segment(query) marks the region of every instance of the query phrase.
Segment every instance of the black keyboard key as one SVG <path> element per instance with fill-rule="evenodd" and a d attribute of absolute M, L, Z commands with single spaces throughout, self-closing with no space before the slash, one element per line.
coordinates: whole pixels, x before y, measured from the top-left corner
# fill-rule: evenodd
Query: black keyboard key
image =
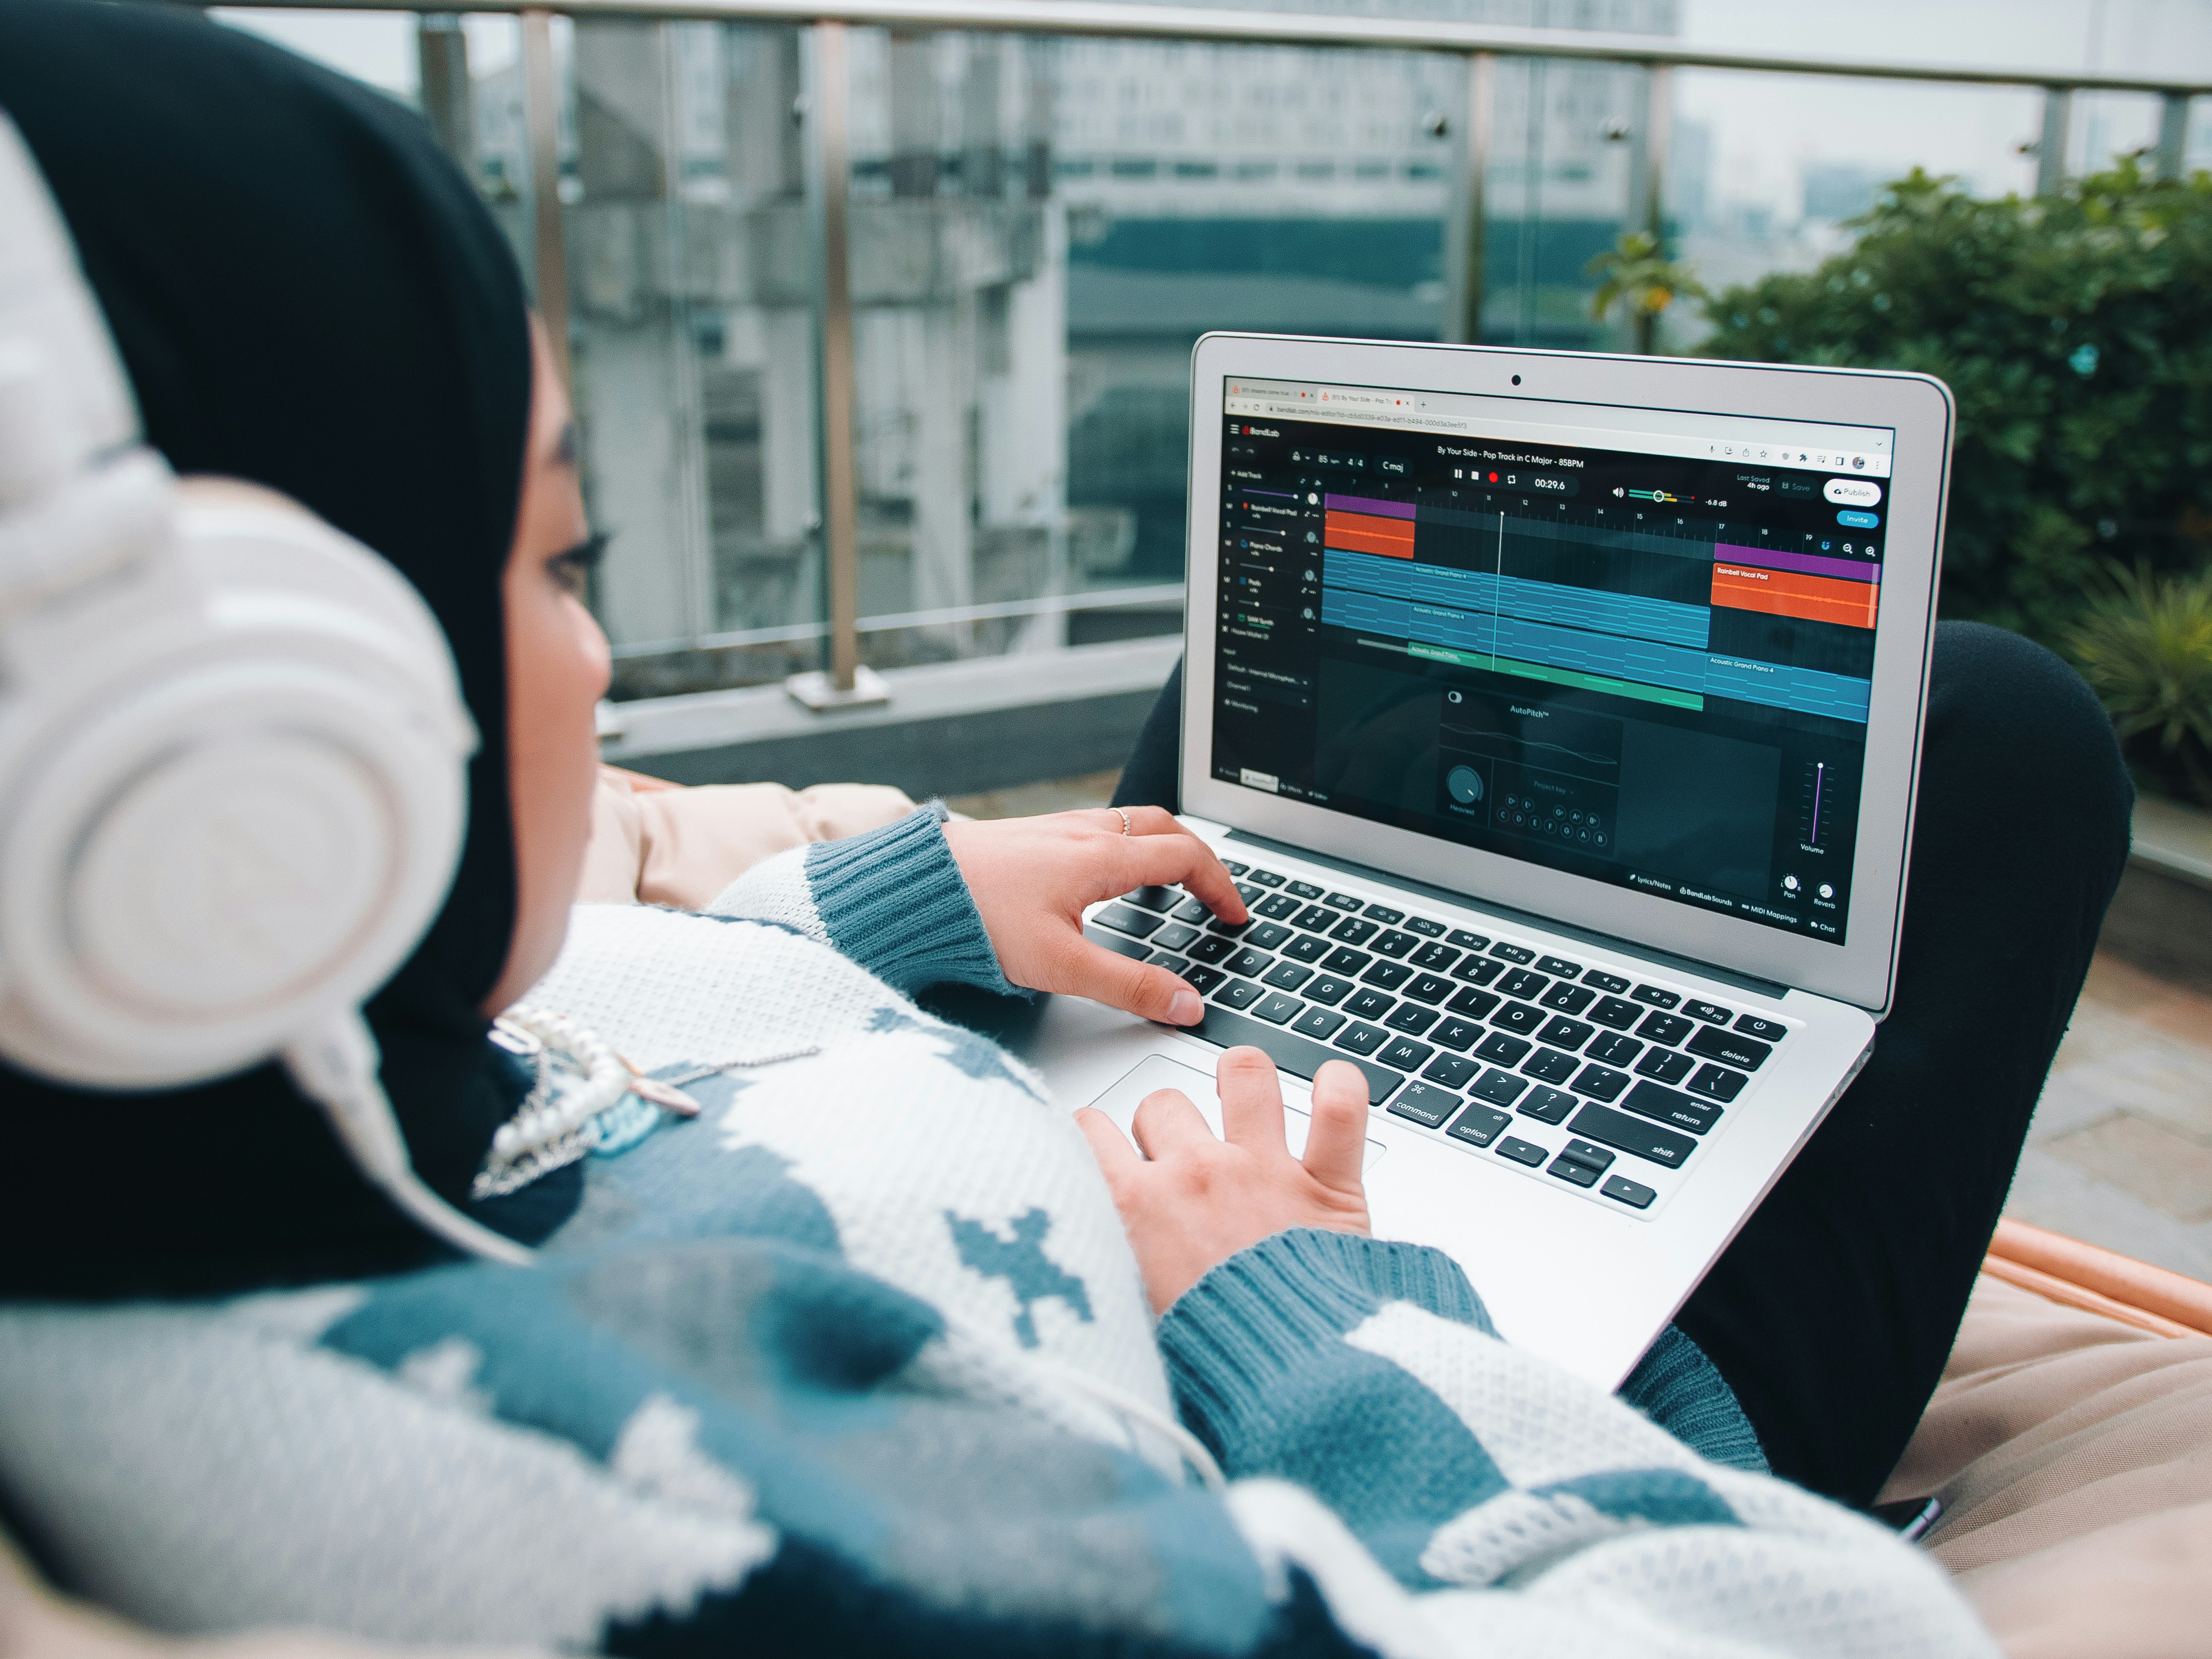
<path fill-rule="evenodd" d="M 1363 945 L 1378 931 L 1375 923 L 1356 917 L 1346 917 L 1340 921 L 1331 931 L 1330 936 L 1348 945 Z"/>
<path fill-rule="evenodd" d="M 1578 1014 L 1594 1000 L 1596 993 L 1586 988 L 1569 984 L 1563 981 L 1556 985 L 1538 1000 L 1543 1006 L 1568 1014 Z"/>
<path fill-rule="evenodd" d="M 1384 925 L 1394 927 L 1403 920 L 1403 912 L 1398 909 L 1379 902 L 1370 902 L 1364 906 L 1363 915 Z"/>
<path fill-rule="evenodd" d="M 1465 929 L 1452 929 L 1445 936 L 1448 943 L 1462 949 L 1479 951 L 1486 949 L 1492 941 L 1487 937 Z"/>
<path fill-rule="evenodd" d="M 1139 961 L 1146 960 L 1152 954 L 1151 947 L 1135 939 L 1086 923 L 1082 930 L 1085 939 L 1118 954 Z"/>
<path fill-rule="evenodd" d="M 1412 1002 L 1401 1002 L 1383 1023 L 1390 1029 L 1411 1036 L 1422 1036 L 1439 1017 L 1436 1011 Z"/>
<path fill-rule="evenodd" d="M 1540 1042 L 1561 1049 L 1577 1050 L 1593 1035 L 1595 1028 L 1587 1024 L 1561 1016 L 1553 1016 L 1538 1035 Z"/>
<path fill-rule="evenodd" d="M 1093 916 L 1092 921 L 1124 934 L 1138 938 L 1146 938 L 1164 924 L 1160 916 L 1118 902 L 1106 906 Z"/>
<path fill-rule="evenodd" d="M 1328 1006 L 1334 1005 L 1353 988 L 1352 981 L 1335 975 L 1324 975 L 1311 981 L 1304 989 L 1304 994 L 1309 1001 Z"/>
<path fill-rule="evenodd" d="M 1388 961 L 1376 961 L 1360 976 L 1362 982 L 1395 991 L 1413 975 L 1413 970 L 1403 963 Z"/>
<path fill-rule="evenodd" d="M 1417 936 L 1394 929 L 1385 931 L 1374 941 L 1372 948 L 1377 954 L 1395 958 L 1403 957 L 1419 944 Z"/>
<path fill-rule="evenodd" d="M 1462 953 L 1453 948 L 1433 940 L 1425 945 L 1409 959 L 1417 969 L 1440 974 L 1448 971 Z"/>
<path fill-rule="evenodd" d="M 1309 904 L 1293 918 L 1293 926 L 1310 931 L 1324 931 L 1334 924 L 1338 918 L 1336 913 L 1319 905 Z"/>
<path fill-rule="evenodd" d="M 1705 1135 L 1723 1114 L 1718 1107 L 1648 1081 L 1639 1081 L 1620 1104 L 1622 1109 L 1696 1135 Z"/>
<path fill-rule="evenodd" d="M 1186 958 L 1172 953 L 1155 949 L 1150 959 L 1152 964 L 1164 968 L 1170 972 L 1180 975 L 1190 965 Z"/>
<path fill-rule="evenodd" d="M 1490 955 L 1504 961 L 1524 965 L 1533 962 L 1537 953 L 1529 948 L 1499 941 L 1490 947 Z"/>
<path fill-rule="evenodd" d="M 1204 902 L 1194 897 L 1177 906 L 1171 914 L 1176 920 L 1187 923 L 1201 924 L 1212 919 L 1212 912 Z"/>
<path fill-rule="evenodd" d="M 1285 891 L 1303 900 L 1315 900 L 1322 897 L 1324 890 L 1316 884 L 1301 880 L 1294 880 L 1288 883 Z"/>
<path fill-rule="evenodd" d="M 1692 1058 L 1675 1051 L 1656 1048 L 1646 1054 L 1632 1068 L 1637 1074 L 1665 1084 L 1679 1083 L 1694 1070 L 1697 1063 Z"/>
<path fill-rule="evenodd" d="M 1421 973 L 1416 975 L 1404 988 L 1404 995 L 1432 1005 L 1442 1002 L 1455 988 L 1449 981 L 1432 973 Z"/>
<path fill-rule="evenodd" d="M 1237 950 L 1221 964 L 1231 974 L 1242 976 L 1256 977 L 1267 970 L 1275 963 L 1273 957 L 1244 946 Z"/>
<path fill-rule="evenodd" d="M 1291 929 L 1278 922 L 1267 921 L 1255 926 L 1244 937 L 1245 942 L 1254 949 L 1267 951 L 1275 951 L 1293 936 Z"/>
<path fill-rule="evenodd" d="M 1251 882 L 1269 888 L 1280 888 L 1287 878 L 1279 873 L 1271 871 L 1255 868 L 1247 872 Z"/>
<path fill-rule="evenodd" d="M 1595 1023 L 1615 1030 L 1625 1030 L 1633 1026 L 1643 1013 L 1643 1010 L 1635 1004 L 1611 996 L 1601 1000 L 1589 1012 L 1589 1018 Z"/>
<path fill-rule="evenodd" d="M 1297 900 L 1286 894 L 1276 893 L 1268 896 L 1254 908 L 1258 915 L 1267 919 L 1279 921 L 1294 917 L 1301 908 Z"/>
<path fill-rule="evenodd" d="M 1180 975 L 1203 996 L 1226 980 L 1227 976 L 1216 968 L 1200 964 L 1194 964 L 1178 971 Z"/>
<path fill-rule="evenodd" d="M 1526 1002 L 1506 1002 L 1491 1016 L 1491 1023 L 1495 1026 L 1525 1034 L 1533 1034 L 1542 1026 L 1549 1017 L 1541 1010 Z"/>
<path fill-rule="evenodd" d="M 1591 1104 L 1583 1106 L 1571 1125 L 1576 1134 L 1668 1168 L 1681 1168 L 1698 1143 L 1693 1139 L 1607 1106 Z"/>
<path fill-rule="evenodd" d="M 1454 977 L 1480 985 L 1487 985 L 1504 971 L 1504 964 L 1494 960 L 1469 956 L 1451 970 Z"/>
<path fill-rule="evenodd" d="M 1240 881 L 1237 884 L 1236 890 L 1239 896 L 1248 907 L 1260 899 L 1265 890 L 1251 883 Z"/>
<path fill-rule="evenodd" d="M 1564 1122 L 1577 1104 L 1574 1097 L 1552 1087 L 1538 1087 L 1533 1091 L 1517 1109 L 1520 1114 L 1553 1126 Z"/>
<path fill-rule="evenodd" d="M 1313 976 L 1313 970 L 1294 962 L 1280 962 L 1263 976 L 1263 983 L 1275 988 L 1285 991 L 1296 991 L 1308 979 Z"/>
<path fill-rule="evenodd" d="M 1656 1012 L 1648 1016 L 1637 1029 L 1638 1035 L 1656 1042 L 1672 1046 L 1678 1043 L 1695 1028 L 1692 1021 L 1677 1015 Z"/>
<path fill-rule="evenodd" d="M 1448 1010 L 1472 1019 L 1481 1019 L 1500 1003 L 1501 999 L 1495 994 L 1468 987 L 1458 991 L 1447 1005 Z"/>
<path fill-rule="evenodd" d="M 1581 1164 L 1571 1161 L 1562 1156 L 1550 1164 L 1547 1172 L 1575 1186 L 1586 1188 L 1595 1185 L 1601 1177 L 1601 1172 Z"/>
<path fill-rule="evenodd" d="M 1254 918 L 1249 915 L 1243 921 L 1233 922 L 1217 918 L 1208 924 L 1207 931 L 1226 938 L 1235 939 L 1240 937 L 1254 925 Z"/>
<path fill-rule="evenodd" d="M 1435 1054 L 1436 1050 L 1428 1045 L 1401 1036 L 1391 1041 L 1376 1056 L 1384 1063 L 1407 1072 L 1416 1071 Z"/>
<path fill-rule="evenodd" d="M 1363 902 L 1353 896 L 1343 892 L 1332 891 L 1326 894 L 1323 902 L 1331 908 L 1340 911 L 1356 913 L 1362 908 Z"/>
<path fill-rule="evenodd" d="M 1247 873 L 1249 866 L 1238 861 L 1224 860 L 1224 866 L 1232 877 L 1242 878 Z"/>
<path fill-rule="evenodd" d="M 1190 1034 L 1224 1047 L 1247 1045 L 1261 1048 L 1284 1071 L 1309 1081 L 1322 1065 L 1334 1060 L 1356 1065 L 1367 1080 L 1370 1105 L 1381 1105 L 1402 1082 L 1398 1073 L 1365 1060 L 1353 1059 L 1340 1048 L 1324 1046 L 1285 1029 L 1254 1019 L 1208 1003 L 1200 1024 L 1185 1029 Z M 1373 1035 L 1378 1042 L 1383 1035 L 1377 1030 Z"/>
<path fill-rule="evenodd" d="M 1479 1147 L 1488 1146 L 1511 1121 L 1508 1115 L 1481 1104 L 1473 1104 L 1454 1122 L 1447 1132 L 1449 1136 Z"/>
<path fill-rule="evenodd" d="M 1184 896 L 1179 890 L 1172 887 L 1152 885 L 1140 887 L 1121 896 L 1124 902 L 1153 912 L 1164 914 L 1173 908 Z"/>
<path fill-rule="evenodd" d="M 1657 1196 L 1654 1189 L 1617 1175 L 1606 1179 L 1600 1189 L 1604 1195 L 1639 1210 L 1648 1208 Z"/>
<path fill-rule="evenodd" d="M 1324 1042 L 1346 1023 L 1346 1015 L 1324 1008 L 1310 1008 L 1292 1023 L 1291 1029 L 1302 1035 Z"/>
<path fill-rule="evenodd" d="M 1441 939 L 1447 931 L 1443 924 L 1428 918 L 1414 916 L 1407 918 L 1403 925 L 1407 930 L 1431 939 Z"/>
<path fill-rule="evenodd" d="M 1777 1043 L 1786 1035 L 1787 1028 L 1783 1023 L 1745 1013 L 1735 1019 L 1735 1029 L 1739 1032 L 1769 1043 Z"/>
<path fill-rule="evenodd" d="M 1389 1108 L 1389 1112 L 1431 1129 L 1443 1127 L 1464 1103 L 1460 1097 L 1416 1080 L 1401 1089 Z"/>
<path fill-rule="evenodd" d="M 1285 1024 L 1304 1008 L 1304 1005 L 1297 999 L 1280 991 L 1275 991 L 1264 997 L 1252 1010 L 1254 1017 L 1277 1024 Z"/>
<path fill-rule="evenodd" d="M 1583 970 L 1582 965 L 1559 957 L 1547 955 L 1540 958 L 1535 965 L 1546 973 L 1559 977 L 1571 980 L 1579 976 Z"/>
<path fill-rule="evenodd" d="M 1311 933 L 1299 933 L 1283 947 L 1282 954 L 1296 961 L 1310 963 L 1317 962 L 1332 949 L 1327 939 Z"/>
<path fill-rule="evenodd" d="M 1650 985 L 1638 985 L 1631 994 L 1634 1000 L 1664 1010 L 1671 1010 L 1678 1005 L 1681 999 L 1678 994 Z"/>
<path fill-rule="evenodd" d="M 1632 1080 L 1627 1073 L 1601 1065 L 1588 1064 L 1570 1085 L 1575 1091 L 1601 1101 L 1609 1103 L 1618 1098 Z"/>
<path fill-rule="evenodd" d="M 1462 1057 L 1451 1054 L 1440 1054 L 1422 1071 L 1422 1076 L 1445 1087 L 1456 1090 L 1464 1090 L 1483 1069 L 1479 1064 Z"/>
<path fill-rule="evenodd" d="M 1700 1067 L 1686 1085 L 1691 1091 L 1718 1101 L 1729 1102 L 1735 1100 L 1748 1080 L 1744 1074 L 1717 1065 L 1708 1064 Z"/>
<path fill-rule="evenodd" d="M 1390 1039 L 1389 1034 L 1378 1027 L 1356 1021 L 1338 1036 L 1335 1046 L 1361 1055 L 1371 1055 Z"/>
<path fill-rule="evenodd" d="M 1607 994 L 1617 994 L 1629 990 L 1630 981 L 1626 978 L 1592 969 L 1584 974 L 1583 982 Z"/>
<path fill-rule="evenodd" d="M 1370 988 L 1364 988 L 1358 991 L 1343 1005 L 1346 1012 L 1354 1018 L 1370 1020 L 1378 1019 L 1395 1005 L 1395 999 L 1384 992 Z"/>
<path fill-rule="evenodd" d="M 1523 1073 L 1546 1083 L 1558 1084 L 1565 1082 L 1574 1075 L 1579 1066 L 1574 1056 L 1549 1048 L 1540 1048 L 1521 1068 Z"/>
<path fill-rule="evenodd" d="M 1152 936 L 1151 942 L 1156 950 L 1180 951 L 1200 936 L 1199 930 L 1181 923 L 1169 922 Z"/>
<path fill-rule="evenodd" d="M 1608 1169 L 1617 1161 L 1615 1152 L 1588 1141 L 1571 1138 L 1561 1153 L 1561 1157 L 1601 1173 Z"/>
<path fill-rule="evenodd" d="M 1682 1012 L 1697 1019 L 1724 1027 L 1734 1019 L 1734 1011 L 1707 1001 L 1692 1000 L 1683 1006 Z"/>
<path fill-rule="evenodd" d="M 1547 976 L 1524 969 L 1517 969 L 1507 975 L 1499 983 L 1498 988 L 1503 994 L 1510 998 L 1534 999 L 1550 981 Z"/>
<path fill-rule="evenodd" d="M 1440 1047 L 1455 1051 L 1464 1051 L 1483 1036 L 1482 1028 L 1474 1023 L 1455 1017 L 1448 1017 L 1430 1034 L 1430 1039 Z"/>
<path fill-rule="evenodd" d="M 1471 1091 L 1476 1097 L 1498 1105 L 1510 1105 L 1529 1087 L 1526 1080 L 1501 1070 L 1493 1069 L 1486 1073 L 1480 1080 L 1474 1085 Z"/>
<path fill-rule="evenodd" d="M 1772 1052 L 1771 1046 L 1747 1036 L 1710 1026 L 1697 1032 L 1684 1047 L 1688 1053 L 1744 1071 L 1756 1070 Z"/>
<path fill-rule="evenodd" d="M 1374 959 L 1367 953 L 1340 946 L 1333 951 L 1322 964 L 1328 971 L 1349 977 L 1356 975 Z"/>
<path fill-rule="evenodd" d="M 1533 1045 L 1522 1039 L 1494 1030 L 1474 1048 L 1474 1055 L 1502 1066 L 1513 1066 L 1530 1051 Z"/>
<path fill-rule="evenodd" d="M 1620 1033 L 1609 1033 L 1601 1036 L 1584 1051 L 1586 1057 L 1614 1066 L 1625 1066 L 1630 1064 L 1646 1046 L 1638 1040 Z"/>
<path fill-rule="evenodd" d="M 1219 986 L 1213 994 L 1215 1000 L 1231 1008 L 1241 1010 L 1248 1007 L 1266 994 L 1262 988 L 1249 979 L 1231 978 Z"/>
<path fill-rule="evenodd" d="M 1500 1154 L 1516 1162 L 1532 1168 L 1543 1165 L 1548 1155 L 1542 1147 L 1516 1137 L 1508 1136 L 1498 1143 L 1496 1150 Z"/>

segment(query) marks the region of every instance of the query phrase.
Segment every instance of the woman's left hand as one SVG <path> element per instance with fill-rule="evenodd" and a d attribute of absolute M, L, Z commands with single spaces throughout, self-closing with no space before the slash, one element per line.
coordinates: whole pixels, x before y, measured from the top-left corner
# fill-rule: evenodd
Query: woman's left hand
<path fill-rule="evenodd" d="M 1125 835 L 1121 813 L 1114 808 L 1091 809 L 1034 817 L 947 823 L 944 831 L 1008 981 L 1027 988 L 1085 996 L 1165 1024 L 1193 1024 L 1203 1016 L 1200 998 L 1188 984 L 1164 968 L 1145 964 L 1094 945 L 1082 936 L 1081 912 L 1086 906 L 1145 885 L 1183 885 L 1226 921 L 1243 922 L 1249 914 L 1225 866 L 1206 844 L 1160 807 L 1130 807 Z"/>

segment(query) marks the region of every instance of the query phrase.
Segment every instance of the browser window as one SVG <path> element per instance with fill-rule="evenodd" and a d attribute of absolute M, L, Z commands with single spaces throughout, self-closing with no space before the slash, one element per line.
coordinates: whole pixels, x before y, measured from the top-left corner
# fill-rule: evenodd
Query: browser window
<path fill-rule="evenodd" d="M 1319 384 L 1231 380 L 1225 386 L 1212 772 L 1217 778 L 1839 944 L 1845 939 L 1894 436 L 1890 429 Z"/>

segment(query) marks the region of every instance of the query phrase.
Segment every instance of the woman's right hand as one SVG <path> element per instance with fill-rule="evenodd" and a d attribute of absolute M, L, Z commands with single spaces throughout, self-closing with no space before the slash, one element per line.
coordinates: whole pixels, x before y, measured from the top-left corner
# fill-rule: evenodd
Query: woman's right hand
<path fill-rule="evenodd" d="M 1308 1137 L 1303 1159 L 1288 1152 L 1280 1081 L 1273 1062 L 1261 1050 L 1244 1046 L 1224 1053 L 1216 1073 L 1226 1139 L 1216 1139 L 1193 1103 L 1177 1091 L 1158 1090 L 1140 1103 L 1132 1124 L 1139 1153 L 1105 1114 L 1087 1107 L 1075 1115 L 1101 1166 L 1135 1252 L 1152 1308 L 1161 1314 L 1210 1270 L 1237 1252 L 1284 1231 L 1306 1227 L 1365 1234 L 1371 1231 L 1362 1177 L 1369 1099 L 1365 1077 L 1349 1061 L 1328 1061 L 1315 1075 Z"/>

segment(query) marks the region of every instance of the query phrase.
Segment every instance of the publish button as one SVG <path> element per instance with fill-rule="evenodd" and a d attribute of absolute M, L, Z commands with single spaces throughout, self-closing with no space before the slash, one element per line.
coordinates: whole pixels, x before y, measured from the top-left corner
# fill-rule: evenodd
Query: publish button
<path fill-rule="evenodd" d="M 1878 515 L 1864 512 L 1844 510 L 1837 514 L 1838 523 L 1846 527 L 1869 529 L 1878 526 L 1879 522 Z"/>

